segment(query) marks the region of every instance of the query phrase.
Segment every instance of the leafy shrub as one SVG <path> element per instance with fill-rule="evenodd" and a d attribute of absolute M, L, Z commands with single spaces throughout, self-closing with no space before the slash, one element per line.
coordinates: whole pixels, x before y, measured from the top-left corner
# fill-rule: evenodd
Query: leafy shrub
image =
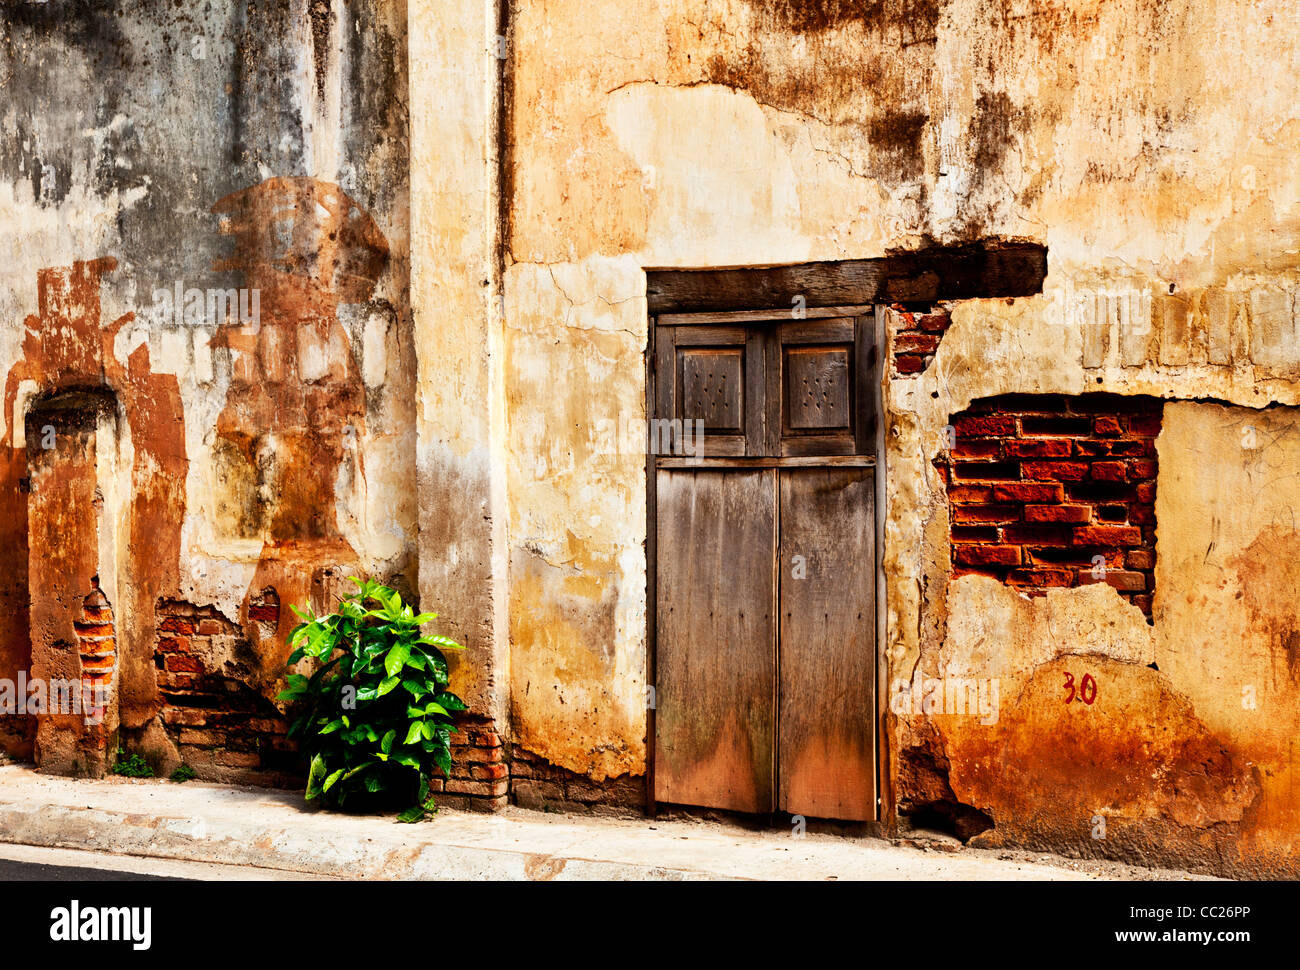
<path fill-rule="evenodd" d="M 341 598 L 337 612 L 317 617 L 293 607 L 302 622 L 290 633 L 290 667 L 307 657 L 320 664 L 310 676 L 291 672 L 280 700 L 303 702 L 302 712 L 292 723 L 288 736 L 297 738 L 310 761 L 306 797 L 342 807 L 348 798 L 375 803 L 394 802 L 411 806 L 397 817 L 402 821 L 416 822 L 434 809 L 429 782 L 435 768 L 450 775 L 451 713 L 466 709 L 461 699 L 446 689 L 448 674 L 443 649 L 463 649 L 446 636 L 421 634 L 420 626 L 437 617 L 434 613 L 415 614 L 395 590 L 372 581 L 351 578 L 359 591 Z"/>
<path fill-rule="evenodd" d="M 117 760 L 110 770 L 114 774 L 122 776 L 141 778 L 154 777 L 154 770 L 140 754 L 133 754 L 123 760 L 124 750 L 119 747 L 117 753 Z"/>
<path fill-rule="evenodd" d="M 196 777 L 196 773 L 192 767 L 187 764 L 183 763 L 169 775 L 171 781 L 178 783 L 183 783 Z"/>

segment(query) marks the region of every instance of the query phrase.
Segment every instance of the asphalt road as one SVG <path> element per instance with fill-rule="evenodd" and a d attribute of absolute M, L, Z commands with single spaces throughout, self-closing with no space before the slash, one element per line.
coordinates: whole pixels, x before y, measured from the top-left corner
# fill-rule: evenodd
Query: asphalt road
<path fill-rule="evenodd" d="M 38 881 L 79 883 L 84 882 L 148 881 L 193 881 L 181 878 L 85 867 L 76 867 L 31 863 L 0 859 L 0 881 Z"/>

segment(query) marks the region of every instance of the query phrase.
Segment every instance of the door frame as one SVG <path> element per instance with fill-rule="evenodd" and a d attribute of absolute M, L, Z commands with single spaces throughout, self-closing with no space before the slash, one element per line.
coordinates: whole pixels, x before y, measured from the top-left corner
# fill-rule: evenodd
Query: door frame
<path fill-rule="evenodd" d="M 886 647 L 888 614 L 883 563 L 886 519 L 885 388 L 889 370 L 885 365 L 886 305 L 876 303 L 803 309 L 799 321 L 851 316 L 868 318 L 865 330 L 874 342 L 873 373 L 867 375 L 865 387 L 871 396 L 870 409 L 875 418 L 872 439 L 875 449 L 874 473 L 875 501 L 874 584 L 876 624 L 872 661 L 876 684 L 876 711 L 873 752 L 876 793 L 873 822 L 877 824 L 892 814 L 892 786 L 888 785 L 887 759 L 889 740 L 886 732 L 888 708 Z M 689 318 L 692 323 L 721 325 L 765 321 L 790 313 L 789 305 L 762 309 L 762 301 L 745 310 L 691 312 L 683 310 L 648 314 L 648 333 L 644 361 L 646 424 L 657 414 L 656 328 L 674 317 Z M 647 446 L 645 473 L 646 489 L 646 680 L 648 697 L 655 697 L 657 670 L 657 458 Z M 647 705 L 646 764 L 646 811 L 652 818 L 657 812 L 655 793 L 656 706 Z M 830 467 L 835 459 L 816 459 Z"/>

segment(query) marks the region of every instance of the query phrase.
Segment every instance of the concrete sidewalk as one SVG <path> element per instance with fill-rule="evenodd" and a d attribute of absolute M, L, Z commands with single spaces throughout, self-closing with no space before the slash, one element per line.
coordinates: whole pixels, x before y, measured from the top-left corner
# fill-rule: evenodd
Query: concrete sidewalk
<path fill-rule="evenodd" d="M 732 825 L 702 821 L 553 815 L 512 808 L 494 816 L 441 809 L 431 821 L 403 826 L 384 816 L 351 816 L 309 808 L 299 793 L 208 784 L 115 778 L 91 781 L 41 775 L 29 766 L 0 766 L 0 842 L 214 864 L 228 879 L 236 866 L 326 877 L 360 879 L 592 879 L 611 880 L 768 879 L 793 880 L 938 879 L 978 880 L 1187 879 L 1188 874 L 1001 850 L 926 851 L 877 839 L 811 834 L 796 838 L 787 831 L 752 832 Z"/>

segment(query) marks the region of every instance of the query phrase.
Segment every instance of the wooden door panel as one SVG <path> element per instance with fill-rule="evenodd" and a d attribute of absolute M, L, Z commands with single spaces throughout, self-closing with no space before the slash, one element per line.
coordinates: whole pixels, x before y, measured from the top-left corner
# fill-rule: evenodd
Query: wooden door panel
<path fill-rule="evenodd" d="M 782 469 L 780 473 L 780 541 L 779 808 L 792 814 L 849 820 L 868 820 L 875 817 L 875 571 L 874 470 L 869 468 L 819 469 Z"/>
<path fill-rule="evenodd" d="M 784 324 L 773 333 L 774 349 L 768 366 L 776 371 L 768 379 L 780 385 L 771 406 L 774 411 L 773 420 L 779 422 L 779 442 L 774 443 L 774 452 L 784 457 L 852 455 L 859 450 L 859 396 L 864 389 L 856 345 L 858 326 L 853 318 Z"/>
<path fill-rule="evenodd" d="M 776 470 L 728 471 L 658 470 L 656 532 L 658 571 L 656 583 L 655 799 L 662 802 L 716 807 L 745 812 L 769 812 L 774 808 L 776 652 L 775 580 Z"/>
<path fill-rule="evenodd" d="M 763 365 L 760 335 L 741 327 L 660 327 L 656 334 L 657 408 L 650 440 L 683 434 L 688 422 L 700 422 L 690 426 L 703 432 L 703 440 L 690 451 L 693 457 L 737 457 L 763 454 L 766 418 L 763 408 Z M 665 450 L 652 444 L 653 453 L 662 457 L 681 456 L 682 449 Z"/>

